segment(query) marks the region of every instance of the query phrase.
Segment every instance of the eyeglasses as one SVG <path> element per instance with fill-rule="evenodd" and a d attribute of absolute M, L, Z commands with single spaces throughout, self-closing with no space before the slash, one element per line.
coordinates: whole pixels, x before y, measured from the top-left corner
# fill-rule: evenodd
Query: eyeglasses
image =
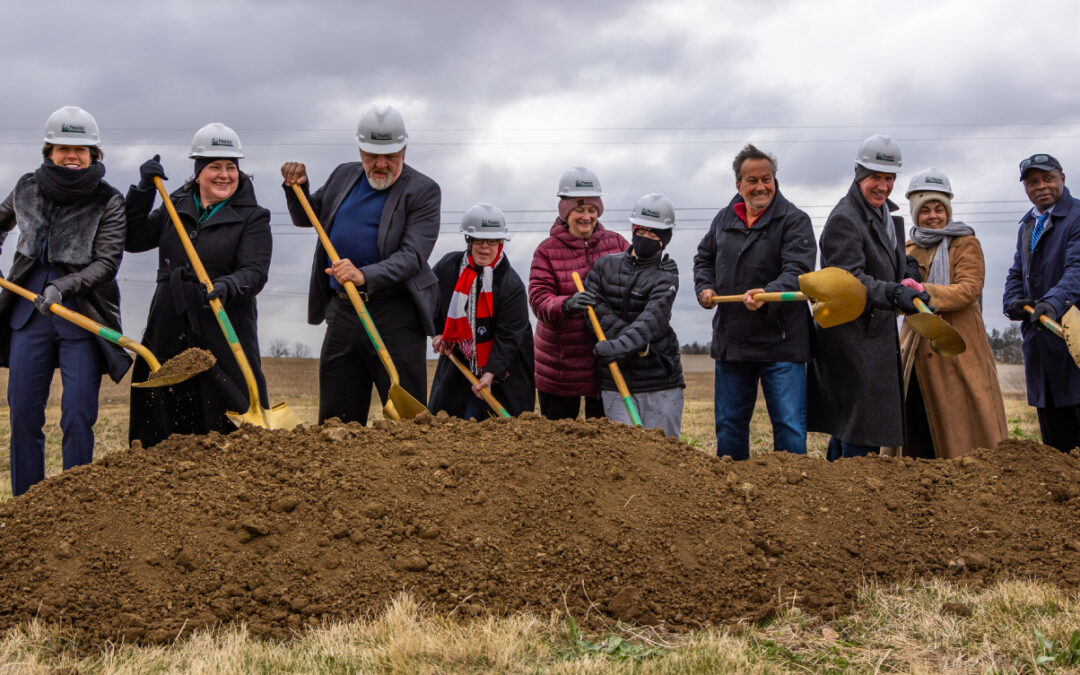
<path fill-rule="evenodd" d="M 467 238 L 467 243 L 471 245 L 488 245 L 493 247 L 497 247 L 503 244 L 504 240 L 500 239 Z"/>

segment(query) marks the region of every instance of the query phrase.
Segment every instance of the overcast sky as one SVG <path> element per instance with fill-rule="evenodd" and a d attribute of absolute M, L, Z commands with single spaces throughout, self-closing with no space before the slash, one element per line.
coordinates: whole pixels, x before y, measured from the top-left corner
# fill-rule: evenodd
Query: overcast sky
<path fill-rule="evenodd" d="M 912 174 L 933 164 L 951 175 L 955 217 L 974 226 L 986 254 L 985 316 L 988 327 L 1005 328 L 999 300 L 1015 246 L 1017 220 L 1030 207 L 1018 181 L 1017 163 L 1035 151 L 1058 156 L 1068 176 L 1080 175 L 1080 24 L 1076 2 L 738 2 L 677 1 L 651 2 L 260 2 L 7 3 L 0 31 L 8 60 L 0 75 L 1 192 L 39 164 L 43 124 L 61 105 L 80 105 L 95 115 L 102 132 L 109 181 L 123 192 L 136 179 L 138 164 L 158 152 L 174 187 L 193 172 L 187 151 L 195 129 L 214 120 L 236 129 L 247 153 L 241 167 L 254 175 L 259 202 L 272 211 L 275 248 L 269 284 L 259 297 L 261 341 L 265 349 L 274 338 L 305 342 L 316 354 L 325 328 L 306 325 L 306 289 L 315 234 L 290 226 L 278 169 L 287 160 L 304 161 L 316 186 L 341 162 L 357 160 L 355 129 L 360 113 L 373 102 L 392 102 L 404 115 L 410 136 L 406 162 L 442 185 L 442 232 L 430 262 L 463 245 L 457 229 L 462 211 L 480 200 L 501 206 L 516 234 L 506 251 L 524 280 L 533 252 L 555 219 L 557 177 L 569 166 L 586 165 L 597 172 L 604 188 L 604 225 L 628 235 L 627 210 L 644 192 L 665 192 L 678 208 L 671 252 L 680 265 L 682 284 L 673 322 L 681 342 L 708 341 L 710 316 L 693 301 L 692 256 L 712 217 L 735 194 L 730 160 L 747 140 L 779 157 L 778 183 L 787 198 L 811 214 L 816 230 L 851 183 L 856 146 L 871 133 L 886 133 L 899 140 L 904 163 L 893 197 L 910 226 L 904 192 Z M 144 326 L 158 258 L 155 252 L 126 256 L 119 273 L 125 334 L 138 339 Z M 16 239 L 10 236 L 3 246 L 0 268 L 8 270 Z"/>

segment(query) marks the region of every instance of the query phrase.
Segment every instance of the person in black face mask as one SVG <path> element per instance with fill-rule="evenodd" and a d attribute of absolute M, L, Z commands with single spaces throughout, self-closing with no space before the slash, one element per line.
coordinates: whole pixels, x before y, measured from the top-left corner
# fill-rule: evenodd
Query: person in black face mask
<path fill-rule="evenodd" d="M 682 372 L 678 339 L 670 324 L 672 309 L 678 286 L 678 274 L 659 267 L 663 251 L 671 240 L 674 224 L 674 208 L 669 198 L 657 193 L 651 193 L 636 201 L 629 220 L 633 227 L 632 246 L 627 252 L 601 257 L 594 265 L 586 278 L 586 289 L 596 295 L 595 311 L 607 340 L 598 342 L 594 350 L 598 363 L 598 376 L 606 417 L 629 425 L 630 419 L 608 367 L 613 361 L 618 364 L 646 428 L 662 428 L 668 437 L 678 438 L 680 434 L 685 383 Z"/>

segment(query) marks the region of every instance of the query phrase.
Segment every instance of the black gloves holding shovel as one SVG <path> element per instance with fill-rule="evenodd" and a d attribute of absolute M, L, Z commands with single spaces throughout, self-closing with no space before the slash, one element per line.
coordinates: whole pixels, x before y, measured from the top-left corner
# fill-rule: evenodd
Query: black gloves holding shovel
<path fill-rule="evenodd" d="M 894 308 L 908 314 L 915 314 L 919 313 L 919 309 L 915 306 L 914 302 L 916 298 L 923 301 L 929 308 L 930 294 L 924 291 L 919 291 L 899 283 L 895 283 L 890 297 Z"/>

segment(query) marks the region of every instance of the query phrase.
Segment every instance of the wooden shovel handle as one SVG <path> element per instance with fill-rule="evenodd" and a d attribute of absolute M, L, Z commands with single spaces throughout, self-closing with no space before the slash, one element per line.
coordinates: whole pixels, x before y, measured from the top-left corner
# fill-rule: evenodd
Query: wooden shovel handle
<path fill-rule="evenodd" d="M 146 347 L 114 330 L 99 323 L 82 314 L 69 309 L 58 303 L 54 303 L 49 306 L 50 311 L 60 317 L 95 335 L 135 353 L 146 361 L 152 373 L 159 370 L 161 366 L 155 356 Z M 40 296 L 6 279 L 0 278 L 0 286 L 18 295 L 32 303 Z"/>
<path fill-rule="evenodd" d="M 399 375 L 387 349 L 354 283 L 347 280 L 343 285 L 352 305 L 357 313 L 365 330 L 393 384 L 399 384 Z M 326 252 L 331 263 L 338 261 L 340 258 L 328 235 L 313 210 L 307 197 L 304 193 L 299 184 L 293 183 L 292 188 L 297 198 L 317 233 L 321 244 Z"/>
<path fill-rule="evenodd" d="M 616 362 L 609 363 L 609 368 L 619 393 L 623 400 L 633 424 L 643 426 L 639 413 L 619 368 Z M 595 333 L 599 341 L 607 341 L 594 310 L 592 306 L 586 306 L 587 313 Z M 585 290 L 579 274 L 575 271 L 571 276 L 579 293 Z"/>
<path fill-rule="evenodd" d="M 495 399 L 488 388 L 486 387 L 480 389 L 482 398 L 496 414 L 507 418 L 511 417 L 507 410 Z M 449 359 L 469 381 L 472 385 L 476 385 L 480 382 L 471 371 L 453 354 L 449 352 L 445 354 Z"/>
<path fill-rule="evenodd" d="M 1057 322 L 1044 315 L 1039 317 L 1039 319 L 1042 324 L 1057 336 L 1064 338 L 1064 331 L 1061 325 Z M 1033 315 L 1035 310 L 1031 305 L 1024 305 L 1022 309 Z"/>
<path fill-rule="evenodd" d="M 802 292 L 795 292 L 788 291 L 784 292 L 766 292 L 756 293 L 752 296 L 755 301 L 761 302 L 807 301 L 811 299 Z M 712 304 L 743 302 L 744 295 L 714 295 L 711 299 Z"/>
<path fill-rule="evenodd" d="M 254 373 L 240 343 L 237 335 L 226 313 L 220 299 L 214 298 L 209 301 L 210 307 L 229 345 L 244 378 L 249 397 L 249 412 L 261 408 L 259 394 Z M 160 176 L 153 176 L 154 183 L 161 197 L 198 280 L 203 284 L 209 294 L 213 291 L 213 285 L 181 221 L 169 194 Z"/>

